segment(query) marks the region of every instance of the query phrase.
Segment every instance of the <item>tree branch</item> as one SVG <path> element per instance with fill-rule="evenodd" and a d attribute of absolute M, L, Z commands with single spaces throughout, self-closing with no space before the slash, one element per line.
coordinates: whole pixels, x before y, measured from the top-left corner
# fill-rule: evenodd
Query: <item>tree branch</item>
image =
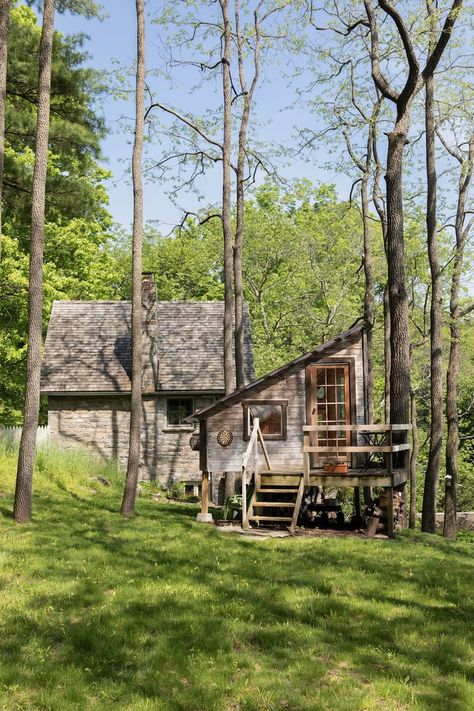
<path fill-rule="evenodd" d="M 188 117 L 174 109 L 158 102 L 153 102 L 148 108 L 145 114 L 145 121 L 147 120 L 148 116 L 152 109 L 158 108 L 172 115 L 193 130 L 210 144 L 215 146 L 223 151 L 222 143 L 212 138 Z"/>
<path fill-rule="evenodd" d="M 371 0 L 364 0 L 364 4 L 369 23 L 371 44 L 370 55 L 372 70 L 372 75 L 375 85 L 384 97 L 397 104 L 399 96 L 382 72 L 380 65 L 380 57 L 378 33 L 378 28 L 375 14 L 372 7 Z"/>

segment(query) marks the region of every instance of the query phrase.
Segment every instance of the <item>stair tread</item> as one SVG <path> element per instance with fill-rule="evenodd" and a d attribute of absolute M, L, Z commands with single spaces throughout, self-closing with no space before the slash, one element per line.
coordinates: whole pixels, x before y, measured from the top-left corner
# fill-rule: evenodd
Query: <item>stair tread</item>
<path fill-rule="evenodd" d="M 253 503 L 253 507 L 289 507 L 294 508 L 295 504 L 294 502 L 286 502 L 276 501 L 272 502 L 264 501 L 257 501 Z"/>
<path fill-rule="evenodd" d="M 276 521 L 281 521 L 290 522 L 292 521 L 292 517 L 273 516 L 267 516 L 251 515 L 253 516 L 249 516 L 249 520 L 255 520 Z"/>
<path fill-rule="evenodd" d="M 297 494 L 298 492 L 298 487 L 296 486 L 293 488 L 262 488 L 258 489 L 257 493 L 286 493 Z"/>
<path fill-rule="evenodd" d="M 298 476 L 300 477 L 304 475 L 304 471 L 297 469 L 287 469 L 279 468 L 281 469 L 264 470 L 260 470 L 260 475 L 269 476 L 275 475 L 276 476 L 282 475 L 291 476 Z"/>

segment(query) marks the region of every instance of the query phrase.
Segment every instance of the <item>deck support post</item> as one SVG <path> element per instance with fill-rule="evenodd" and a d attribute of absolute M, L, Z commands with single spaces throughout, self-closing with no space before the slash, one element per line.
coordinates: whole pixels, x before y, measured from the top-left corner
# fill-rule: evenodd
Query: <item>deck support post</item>
<path fill-rule="evenodd" d="M 393 496 L 393 487 L 386 487 L 385 491 L 387 496 L 387 534 L 389 538 L 394 538 L 394 519 Z"/>
<path fill-rule="evenodd" d="M 208 513 L 209 501 L 209 472 L 203 470 L 202 475 L 201 500 L 201 511 L 197 514 L 196 519 L 198 522 L 205 523 L 212 523 L 213 519 L 212 514 Z"/>

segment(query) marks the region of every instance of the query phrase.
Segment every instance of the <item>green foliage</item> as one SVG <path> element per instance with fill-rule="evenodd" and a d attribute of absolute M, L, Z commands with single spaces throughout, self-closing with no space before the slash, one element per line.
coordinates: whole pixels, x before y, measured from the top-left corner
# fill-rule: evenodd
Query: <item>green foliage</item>
<path fill-rule="evenodd" d="M 103 7 L 102 5 L 91 0 L 57 0 L 56 6 L 59 13 L 72 12 L 70 13 L 81 15 L 87 18 L 100 17 L 102 16 Z M 43 3 L 39 0 L 27 0 L 27 4 L 36 8 L 41 11 Z"/>
<path fill-rule="evenodd" d="M 185 486 L 183 482 L 177 481 L 171 484 L 167 491 L 166 495 L 168 499 L 176 501 L 183 501 L 185 498 Z"/>
<path fill-rule="evenodd" d="M 147 227 L 144 234 L 143 255 L 144 270 L 154 271 L 160 300 L 219 300 L 223 298 L 222 268 L 222 239 L 219 222 L 213 226 L 209 223 L 200 228 L 190 221 L 177 235 L 162 236 L 152 227 Z M 130 234 L 119 233 L 112 251 L 115 264 L 115 285 L 122 298 L 131 298 L 130 258 L 131 248 Z"/>
<path fill-rule="evenodd" d="M 347 203 L 339 201 L 332 185 L 316 187 L 302 180 L 286 192 L 269 183 L 264 184 L 246 204 L 246 224 L 243 260 L 245 296 L 250 308 L 255 359 L 258 374 L 264 373 L 344 330 L 361 317 L 364 286 L 361 274 L 362 246 L 362 227 L 358 210 Z M 177 234 L 164 237 L 149 229 L 144 243 L 144 267 L 155 273 L 160 299 L 223 299 L 223 263 L 221 223 L 214 219 L 202 225 L 190 220 Z M 129 257 L 130 238 L 121 234 L 114 250 L 116 289 L 125 299 L 130 297 Z M 383 281 L 381 261 L 382 249 L 379 234 L 374 230 L 374 246 L 379 279 Z"/>
<path fill-rule="evenodd" d="M 258 541 L 216 533 L 215 528 L 194 523 L 197 506 L 161 503 L 138 498 L 136 519 L 129 521 L 119 517 L 120 485 L 107 470 L 112 487 L 103 487 L 96 478 L 105 472 L 100 464 L 79 465 L 76 454 L 42 462 L 35 476 L 35 518 L 29 526 L 14 525 L 10 517 L 15 465 L 14 457 L 0 454 L 2 552 L 0 556 L 1 616 L 0 656 L 9 663 L 0 664 L 0 705 L 2 709 L 96 710 L 105 708 L 268 711 L 288 708 L 296 711 L 411 710 L 445 711 L 448 698 L 450 710 L 464 711 L 473 707 L 472 663 L 473 643 L 469 622 L 473 614 L 472 533 L 453 545 L 436 536 L 406 535 L 392 541 L 293 538 Z"/>
<path fill-rule="evenodd" d="M 247 208 L 244 259 L 245 294 L 251 310 L 255 353 L 258 373 L 266 372 L 348 328 L 363 312 L 363 281 L 360 270 L 362 255 L 362 227 L 358 209 L 338 200 L 333 186 L 314 187 L 302 180 L 291 191 L 282 192 L 270 185 L 262 187 Z"/>
<path fill-rule="evenodd" d="M 107 245 L 110 238 L 112 223 L 107 208 L 108 198 L 104 183 L 109 174 L 98 166 L 99 143 L 103 133 L 103 121 L 94 113 L 93 105 L 100 89 L 96 75 L 92 70 L 83 68 L 82 37 L 65 37 L 56 33 L 54 39 L 51 112 L 51 134 L 49 157 L 46 208 L 44 284 L 44 321 L 46 325 L 53 299 L 108 298 L 113 297 L 113 285 L 108 276 L 112 271 Z M 11 15 L 7 95 L 7 106 L 2 255 L 0 271 L 0 424 L 20 424 L 26 354 L 28 266 L 31 202 L 30 195 L 34 156 L 37 89 L 37 62 L 40 28 L 32 11 L 22 5 L 13 9 Z"/>

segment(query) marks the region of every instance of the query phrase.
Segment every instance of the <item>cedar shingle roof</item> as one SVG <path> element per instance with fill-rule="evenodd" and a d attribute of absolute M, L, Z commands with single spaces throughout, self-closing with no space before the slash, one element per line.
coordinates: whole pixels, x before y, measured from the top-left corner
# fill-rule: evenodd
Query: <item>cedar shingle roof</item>
<path fill-rule="evenodd" d="M 129 302 L 113 301 L 54 301 L 46 339 L 42 370 L 41 389 L 43 393 L 60 392 L 101 392 L 130 390 L 131 360 L 131 306 Z M 223 358 L 223 302 L 207 302 L 159 301 L 158 306 L 158 334 L 157 343 L 158 369 L 157 390 L 175 391 L 224 391 Z M 254 377 L 249 319 L 245 313 L 245 368 L 248 381 Z"/>

